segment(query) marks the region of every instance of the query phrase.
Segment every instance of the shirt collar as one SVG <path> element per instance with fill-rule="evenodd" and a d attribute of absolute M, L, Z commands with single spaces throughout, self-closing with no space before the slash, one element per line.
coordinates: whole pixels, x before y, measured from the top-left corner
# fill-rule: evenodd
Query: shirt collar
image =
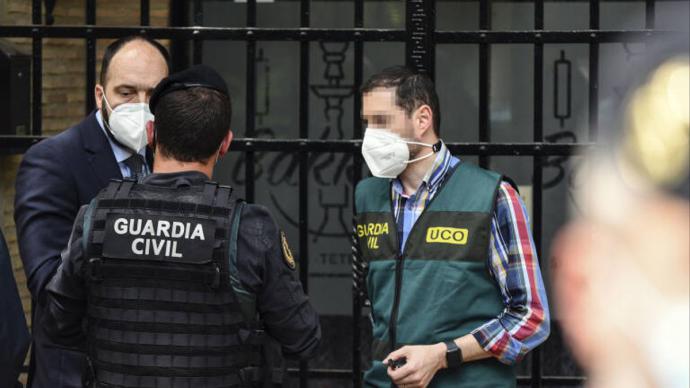
<path fill-rule="evenodd" d="M 418 191 L 424 187 L 431 191 L 435 189 L 442 182 L 444 177 L 450 168 L 452 156 L 446 145 L 442 142 L 441 148 L 436 155 L 434 162 L 425 175 L 419 188 Z M 403 185 L 399 178 L 395 178 L 392 183 L 393 190 L 397 191 L 397 194 L 405 196 Z"/>
<path fill-rule="evenodd" d="M 450 167 L 451 156 L 450 152 L 443 141 L 441 147 L 441 148 L 436 156 L 435 160 L 433 164 L 423 179 L 424 183 L 426 183 L 429 189 L 435 189 L 443 180 Z"/>
<path fill-rule="evenodd" d="M 118 163 L 122 163 L 132 155 L 132 152 L 128 149 L 119 145 L 113 141 L 106 131 L 103 119 L 101 110 L 99 109 L 96 113 L 96 118 L 99 125 L 104 134 L 108 140 L 116 160 Z M 145 158 L 146 154 L 145 153 L 146 147 L 143 147 L 138 153 Z"/>

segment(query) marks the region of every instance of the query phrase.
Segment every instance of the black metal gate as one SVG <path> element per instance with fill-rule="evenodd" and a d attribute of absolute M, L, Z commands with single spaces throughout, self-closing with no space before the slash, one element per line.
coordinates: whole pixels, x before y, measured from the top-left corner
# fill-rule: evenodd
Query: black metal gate
<path fill-rule="evenodd" d="M 246 42 L 246 125 L 241 137 L 232 142 L 232 149 L 245 155 L 245 194 L 248 201 L 255 199 L 254 159 L 257 152 L 290 152 L 298 155 L 299 165 L 299 250 L 301 258 L 300 275 L 305 290 L 309 290 L 309 273 L 308 206 L 310 199 L 308 184 L 309 155 L 316 153 L 344 153 L 352 155 L 354 163 L 354 183 L 362 178 L 362 160 L 360 154 L 362 131 L 360 116 L 361 97 L 354 92 L 353 137 L 349 140 L 317 140 L 309 136 L 309 59 L 310 43 L 320 41 L 353 43 L 354 49 L 354 89 L 363 83 L 363 49 L 366 42 L 401 42 L 406 44 L 406 61 L 408 65 L 433 76 L 435 67 L 435 50 L 437 45 L 458 43 L 476 45 L 479 49 L 479 142 L 447 144 L 452 152 L 464 155 L 478 155 L 481 166 L 488 166 L 491 156 L 519 156 L 533 159 L 533 232 L 537 250 L 541 254 L 542 240 L 542 194 L 544 161 L 549 157 L 566 157 L 591 147 L 597 136 L 599 68 L 599 44 L 610 42 L 641 42 L 650 37 L 673 33 L 654 29 L 655 0 L 645 0 L 646 20 L 643 30 L 600 30 L 600 1 L 583 1 L 589 4 L 589 29 L 569 31 L 550 31 L 544 29 L 544 0 L 534 0 L 533 29 L 517 31 L 491 31 L 491 1 L 479 1 L 479 31 L 440 31 L 436 30 L 436 0 L 405 0 L 406 12 L 405 29 L 380 29 L 364 28 L 364 0 L 354 0 L 354 28 L 344 29 L 310 28 L 310 0 L 291 0 L 300 3 L 300 28 L 257 28 L 257 0 L 246 0 L 246 28 L 203 27 L 202 0 L 170 0 L 170 27 L 149 27 L 150 0 L 141 0 L 140 26 L 108 27 L 96 25 L 96 0 L 86 0 L 85 14 L 86 26 L 51 26 L 54 1 L 45 0 L 46 15 L 43 19 L 41 0 L 33 0 L 32 25 L 0 26 L 0 37 L 27 37 L 33 39 L 32 80 L 33 100 L 30 136 L 0 136 L 0 153 L 21 153 L 32 144 L 41 139 L 42 47 L 43 38 L 77 38 L 86 40 L 86 113 L 94 108 L 92 93 L 96 80 L 96 39 L 114 38 L 135 34 L 145 34 L 156 39 L 170 39 L 174 67 L 180 68 L 202 60 L 203 42 L 207 40 L 228 40 Z M 544 45 L 550 43 L 579 43 L 589 45 L 589 108 L 588 113 L 589 143 L 555 143 L 545 140 L 543 128 L 544 74 Z M 528 44 L 534 47 L 533 126 L 532 143 L 492 143 L 489 106 L 491 49 L 492 44 Z M 256 132 L 257 41 L 299 41 L 299 138 L 281 140 L 258 138 Z M 309 378 L 326 378 L 351 379 L 354 386 L 361 386 L 363 344 L 361 340 L 362 319 L 353 319 L 353 369 L 311 369 L 304 362 L 290 372 L 299 376 L 300 386 L 306 387 Z M 583 377 L 547 376 L 542 375 L 542 352 L 538 349 L 532 353 L 531 375 L 518 378 L 520 383 L 536 387 L 547 385 L 581 385 Z M 353 292 L 353 317 L 361 317 L 363 306 L 357 292 Z"/>

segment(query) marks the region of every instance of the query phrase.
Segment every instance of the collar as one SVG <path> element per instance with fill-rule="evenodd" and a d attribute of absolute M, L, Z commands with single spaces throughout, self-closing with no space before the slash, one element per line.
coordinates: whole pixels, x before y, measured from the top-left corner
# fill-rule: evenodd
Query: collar
<path fill-rule="evenodd" d="M 105 128 L 104 124 L 101 110 L 97 108 L 96 115 L 96 119 L 101 129 L 105 135 L 110 145 L 116 160 L 118 163 L 122 163 L 132 155 L 132 152 L 128 149 L 123 147 L 112 141 L 111 137 L 110 137 Z M 146 159 L 146 147 L 143 147 L 138 153 Z"/>
<path fill-rule="evenodd" d="M 442 142 L 441 147 L 435 158 L 434 162 L 423 178 L 422 183 L 417 191 L 423 187 L 426 187 L 430 192 L 436 189 L 438 185 L 442 183 L 444 178 L 451 166 L 452 155 L 446 146 L 444 142 Z M 392 183 L 393 190 L 399 195 L 405 196 L 402 183 L 399 178 L 395 178 Z"/>
<path fill-rule="evenodd" d="M 202 184 L 210 180 L 205 174 L 198 171 L 182 171 L 184 172 L 162 173 L 153 173 L 142 179 L 140 183 L 158 186 L 178 187 L 185 186 L 193 186 Z"/>

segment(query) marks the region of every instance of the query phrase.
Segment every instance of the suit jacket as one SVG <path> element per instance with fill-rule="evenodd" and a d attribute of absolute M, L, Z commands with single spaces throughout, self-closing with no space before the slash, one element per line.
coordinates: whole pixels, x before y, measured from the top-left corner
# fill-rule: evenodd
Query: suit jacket
<path fill-rule="evenodd" d="M 33 302 L 32 322 L 41 322 L 44 305 L 43 290 L 61 262 L 61 252 L 67 245 L 74 221 L 81 206 L 87 204 L 113 177 L 119 180 L 122 176 L 111 147 L 93 112 L 80 123 L 53 137 L 46 139 L 31 147 L 26 153 L 20 165 L 16 181 L 15 218 L 19 243 L 19 248 Z M 45 388 L 81 387 L 81 378 L 86 359 L 82 353 L 58 348 L 47 338 L 40 324 L 34 324 L 33 328 L 33 346 L 29 380 L 29 386 L 35 388 Z"/>
<path fill-rule="evenodd" d="M 0 387 L 11 387 L 22 386 L 18 381 L 18 377 L 27 352 L 30 340 L 23 309 L 14 278 L 9 254 L 1 229 L 0 232 L 0 310 L 3 314 L 0 324 Z"/>

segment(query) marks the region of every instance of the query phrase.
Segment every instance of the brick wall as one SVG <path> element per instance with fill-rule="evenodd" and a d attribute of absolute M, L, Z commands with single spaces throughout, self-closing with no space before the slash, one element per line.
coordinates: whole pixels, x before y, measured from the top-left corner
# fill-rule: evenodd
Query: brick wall
<path fill-rule="evenodd" d="M 85 41 L 77 39 L 43 39 L 43 94 L 42 98 L 43 118 L 43 135 L 54 135 L 80 121 L 85 116 L 85 89 L 86 85 L 85 68 Z M 17 168 L 22 156 L 0 156 L 0 225 L 7 240 L 12 258 L 13 269 L 28 322 L 30 321 L 30 295 L 26 287 L 26 279 L 18 252 L 16 234 L 13 216 L 14 187 Z M 139 0 L 97 0 L 96 25 L 125 26 L 139 24 Z M 11 25 L 20 25 L 31 24 L 31 1 L 23 0 L 0 0 L 0 24 Z M 85 0 L 58 0 L 54 11 L 55 25 L 78 25 L 85 23 Z M 152 26 L 168 26 L 169 0 L 151 0 L 150 12 Z M 3 39 L 8 41 L 24 52 L 31 53 L 31 40 L 26 38 Z M 111 40 L 98 40 L 97 45 L 97 57 L 99 62 L 104 49 Z M 98 63 L 97 72 L 101 70 Z"/>

